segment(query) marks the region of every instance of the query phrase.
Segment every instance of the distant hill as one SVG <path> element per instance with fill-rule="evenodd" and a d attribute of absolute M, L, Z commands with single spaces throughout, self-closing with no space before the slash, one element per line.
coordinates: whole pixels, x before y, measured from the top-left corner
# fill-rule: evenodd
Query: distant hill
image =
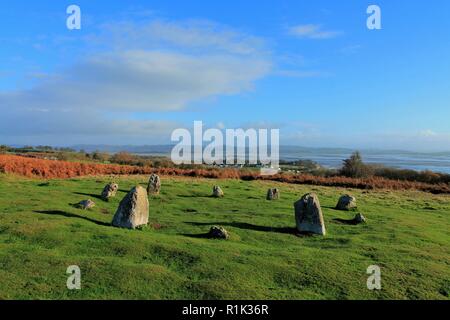
<path fill-rule="evenodd" d="M 71 147 L 72 148 L 78 151 L 80 150 L 84 150 L 87 152 L 91 152 L 98 151 L 110 153 L 115 153 L 123 151 L 136 154 L 161 155 L 165 155 L 169 156 L 174 145 L 143 145 L 139 146 L 129 145 L 76 145 Z"/>

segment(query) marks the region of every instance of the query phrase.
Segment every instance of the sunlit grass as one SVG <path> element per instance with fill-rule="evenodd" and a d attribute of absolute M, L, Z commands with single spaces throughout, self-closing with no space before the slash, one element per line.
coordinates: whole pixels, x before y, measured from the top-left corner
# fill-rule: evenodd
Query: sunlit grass
<path fill-rule="evenodd" d="M 234 299 L 449 299 L 450 284 L 450 197 L 417 192 L 367 191 L 297 185 L 270 182 L 187 178 L 162 178 L 162 195 L 150 198 L 150 225 L 140 230 L 133 231 L 114 228 L 109 225 L 120 200 L 133 185 L 147 183 L 147 176 L 117 178 L 120 189 L 117 197 L 106 203 L 99 198 L 102 188 L 109 180 L 104 177 L 45 181 L 0 175 L 0 299 Z M 306 193 L 313 191 L 318 194 L 323 208 L 328 235 L 324 237 L 300 237 L 295 234 L 293 203 Z M 358 210 L 368 218 L 368 224 L 356 226 L 341 223 L 335 219 L 352 219 L 356 212 L 341 212 L 333 209 L 342 193 L 351 193 L 358 198 Z M 374 263 L 382 268 L 382 291 L 369 291 L 366 286 L 366 268 Z M 82 290 L 70 292 L 66 287 L 68 265 L 80 265 L 82 273 Z M 212 225 L 221 225 L 229 231 L 231 237 L 229 241 L 211 240 L 204 237 Z M 96 207 L 88 211 L 79 210 L 70 205 L 89 198 L 97 203 Z M 266 193 L 269 186 L 281 189 L 281 200 L 265 201 Z M 212 187 L 218 183 L 226 193 L 223 199 L 210 198 Z"/>

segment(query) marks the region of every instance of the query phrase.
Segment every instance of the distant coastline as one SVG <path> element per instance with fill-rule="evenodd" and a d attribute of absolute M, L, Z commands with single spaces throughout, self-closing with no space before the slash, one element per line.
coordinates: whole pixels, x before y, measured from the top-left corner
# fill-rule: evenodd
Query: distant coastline
<path fill-rule="evenodd" d="M 450 152 L 419 152 L 396 150 L 379 150 L 359 149 L 365 162 L 372 164 L 380 164 L 388 167 L 421 171 L 429 170 L 431 171 L 450 174 Z M 343 160 L 349 157 L 355 150 L 347 148 L 314 148 L 294 146 L 280 146 L 280 159 L 285 161 L 306 160 L 311 160 L 327 168 L 339 168 Z M 114 153 L 124 151 L 140 155 L 165 156 L 170 156 L 173 145 L 149 145 L 137 146 L 125 145 L 121 146 L 103 145 L 77 145 L 72 147 L 76 150 L 84 150 L 88 152 L 99 151 Z"/>

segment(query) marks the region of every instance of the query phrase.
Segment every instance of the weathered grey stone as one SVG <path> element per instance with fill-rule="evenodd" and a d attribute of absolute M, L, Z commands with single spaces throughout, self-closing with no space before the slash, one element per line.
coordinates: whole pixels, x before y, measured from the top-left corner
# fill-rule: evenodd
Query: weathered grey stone
<path fill-rule="evenodd" d="M 224 196 L 224 194 L 222 190 L 219 186 L 214 186 L 213 189 L 213 197 L 219 198 Z"/>
<path fill-rule="evenodd" d="M 159 176 L 155 174 L 152 174 L 150 177 L 147 188 L 147 191 L 148 195 L 154 194 L 152 195 L 157 195 L 160 193 L 161 185 L 161 181 Z"/>
<path fill-rule="evenodd" d="M 149 214 L 149 203 L 147 194 L 146 189 L 140 186 L 136 186 L 126 195 L 120 203 L 112 222 L 112 226 L 131 229 L 135 229 L 137 227 L 148 224 Z"/>
<path fill-rule="evenodd" d="M 225 239 L 225 240 L 229 239 L 229 235 L 227 231 L 222 227 L 218 226 L 212 226 L 208 234 L 209 238 L 218 239 Z"/>
<path fill-rule="evenodd" d="M 272 188 L 268 190 L 267 195 L 267 200 L 278 200 L 280 197 L 280 193 L 278 189 L 276 188 Z"/>
<path fill-rule="evenodd" d="M 357 213 L 354 219 L 354 222 L 357 224 L 361 224 L 366 223 L 366 219 L 361 213 Z"/>
<path fill-rule="evenodd" d="M 299 232 L 313 233 L 321 235 L 325 235 L 326 231 L 322 212 L 319 200 L 316 194 L 311 193 L 305 195 L 298 201 L 294 203 L 295 213 L 296 227 Z"/>
<path fill-rule="evenodd" d="M 88 199 L 89 200 L 85 200 L 81 201 L 77 204 L 75 206 L 80 209 L 85 210 L 93 208 L 95 205 L 95 204 L 92 200 Z"/>
<path fill-rule="evenodd" d="M 101 197 L 103 200 L 108 201 L 110 198 L 115 197 L 117 192 L 119 188 L 118 184 L 114 183 L 108 183 L 104 188 L 102 192 Z"/>
<path fill-rule="evenodd" d="M 356 198 L 350 195 L 346 194 L 346 195 L 341 196 L 336 206 L 337 211 L 338 210 L 342 210 L 347 211 L 353 209 L 357 207 L 356 200 Z"/>

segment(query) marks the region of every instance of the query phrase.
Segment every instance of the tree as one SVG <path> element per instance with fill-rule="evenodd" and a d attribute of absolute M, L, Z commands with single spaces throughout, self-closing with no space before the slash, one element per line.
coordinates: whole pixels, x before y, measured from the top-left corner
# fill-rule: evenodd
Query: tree
<path fill-rule="evenodd" d="M 347 159 L 343 161 L 343 166 L 340 171 L 340 174 L 349 177 L 355 178 L 359 178 L 366 177 L 371 175 L 371 168 L 363 162 L 360 152 L 356 151 Z"/>
<path fill-rule="evenodd" d="M 127 152 L 120 152 L 118 153 L 117 153 L 112 156 L 110 161 L 114 163 L 123 164 L 132 164 L 132 163 L 134 159 L 133 155 Z"/>
<path fill-rule="evenodd" d="M 104 162 L 109 160 L 110 156 L 109 154 L 100 152 L 101 151 L 96 151 L 91 154 L 92 159 L 97 161 Z"/>

